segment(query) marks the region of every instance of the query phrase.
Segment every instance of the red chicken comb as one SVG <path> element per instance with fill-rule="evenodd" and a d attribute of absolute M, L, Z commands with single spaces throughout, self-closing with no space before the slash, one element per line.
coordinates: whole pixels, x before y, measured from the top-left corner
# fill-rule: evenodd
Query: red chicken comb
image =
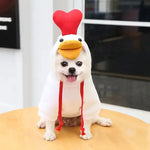
<path fill-rule="evenodd" d="M 77 30 L 82 18 L 82 12 L 80 10 L 76 9 L 73 10 L 67 13 L 61 10 L 59 10 L 55 11 L 53 15 L 53 19 L 56 25 L 61 29 L 62 35 L 75 34 L 77 34 Z"/>

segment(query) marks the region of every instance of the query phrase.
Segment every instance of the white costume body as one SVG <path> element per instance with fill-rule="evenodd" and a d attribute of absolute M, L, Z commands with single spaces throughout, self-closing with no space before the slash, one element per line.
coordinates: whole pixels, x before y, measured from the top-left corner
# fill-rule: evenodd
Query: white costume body
<path fill-rule="evenodd" d="M 53 64 L 58 48 L 59 44 L 59 40 L 58 39 L 52 50 L 51 57 L 51 61 L 52 65 L 46 83 L 41 99 L 39 106 L 39 116 L 44 119 L 50 121 L 54 121 L 56 120 L 58 115 L 59 99 L 59 82 L 61 82 L 57 78 L 54 73 L 54 68 Z M 67 82 L 63 82 L 63 86 L 62 107 L 62 117 L 76 117 L 81 115 L 81 103 L 80 86 L 80 82 L 76 81 L 72 83 Z M 96 117 L 99 115 L 101 104 L 97 92 L 93 83 L 91 75 L 89 75 L 89 77 L 84 80 L 84 96 L 83 103 L 84 101 L 83 108 L 83 116 L 84 120 L 90 120 L 94 117 Z M 84 41 L 82 42 L 83 48 L 87 53 L 89 56 L 89 61 L 91 61 L 91 57 L 89 49 L 86 43 Z M 81 36 L 73 35 L 67 35 L 62 37 L 66 40 L 69 39 L 79 39 L 77 38 Z"/>

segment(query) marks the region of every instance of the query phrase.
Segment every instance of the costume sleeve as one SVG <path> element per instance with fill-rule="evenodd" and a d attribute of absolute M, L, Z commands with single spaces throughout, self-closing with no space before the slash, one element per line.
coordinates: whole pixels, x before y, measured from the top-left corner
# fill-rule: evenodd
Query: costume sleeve
<path fill-rule="evenodd" d="M 92 80 L 92 77 L 91 77 L 87 80 L 85 80 L 84 93 L 84 104 L 83 108 L 84 112 L 83 110 L 84 119 L 87 120 L 91 120 L 94 116 L 99 115 L 101 106 L 101 103 L 98 95 Z"/>
<path fill-rule="evenodd" d="M 59 81 L 58 81 L 53 77 L 51 73 L 49 73 L 44 89 L 42 95 L 39 106 L 39 116 L 46 120 L 53 121 L 55 121 L 57 119 L 58 111 L 58 101 L 59 85 Z"/>

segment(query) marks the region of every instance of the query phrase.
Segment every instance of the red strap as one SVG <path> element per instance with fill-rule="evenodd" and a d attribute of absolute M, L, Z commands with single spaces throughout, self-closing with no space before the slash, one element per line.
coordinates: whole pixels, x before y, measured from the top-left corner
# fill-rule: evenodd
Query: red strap
<path fill-rule="evenodd" d="M 84 126 L 83 113 L 83 105 L 84 91 L 84 81 L 82 81 L 80 85 L 80 89 L 81 99 L 81 124 L 80 129 L 81 131 L 81 135 L 85 135 L 84 129 L 85 131 Z"/>
<path fill-rule="evenodd" d="M 59 131 L 60 131 L 63 124 L 62 119 L 62 99 L 63 87 L 63 83 L 64 82 L 60 81 L 59 90 L 59 107 L 58 114 L 59 126 L 55 129 Z"/>
<path fill-rule="evenodd" d="M 63 83 L 64 82 L 60 81 L 59 90 L 59 107 L 58 114 L 59 126 L 55 129 L 59 131 L 60 131 L 63 124 L 62 119 L 62 99 L 63 87 Z M 85 135 L 84 129 L 85 131 L 84 127 L 83 112 L 83 105 L 84 91 L 84 82 L 85 81 L 81 82 L 80 87 L 81 101 L 81 125 L 80 129 L 81 131 L 81 135 Z"/>

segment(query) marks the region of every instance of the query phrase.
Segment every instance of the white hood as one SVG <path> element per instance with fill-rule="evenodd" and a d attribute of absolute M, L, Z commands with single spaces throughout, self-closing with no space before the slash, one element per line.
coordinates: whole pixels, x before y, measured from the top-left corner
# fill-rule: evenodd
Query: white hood
<path fill-rule="evenodd" d="M 39 107 L 39 115 L 43 118 L 47 120 L 54 121 L 57 119 L 58 113 L 58 108 L 59 102 L 58 104 L 59 94 L 59 79 L 56 78 L 54 71 L 55 67 L 54 65 L 55 59 L 60 42 L 59 40 L 62 38 L 65 40 L 78 40 L 78 38 L 82 38 L 82 50 L 86 52 L 88 56 L 88 59 L 91 65 L 91 56 L 90 51 L 86 43 L 81 36 L 75 35 L 66 35 L 64 36 L 59 36 L 56 42 L 51 51 L 50 61 L 51 61 L 50 71 L 48 76 L 44 90 L 42 95 L 41 100 Z M 63 105 L 62 103 L 63 110 L 62 115 L 65 117 L 75 117 L 81 115 L 81 113 L 79 109 L 81 106 L 80 83 L 73 83 L 72 82 L 75 93 L 71 91 L 71 87 L 64 83 L 63 96 Z M 84 81 L 84 109 L 83 116 L 84 114 L 84 119 L 91 119 L 94 113 L 95 114 L 99 114 L 100 108 L 100 103 L 99 98 L 93 83 L 91 75 L 90 74 L 89 78 Z M 69 95 L 68 93 L 69 90 Z M 77 112 L 75 111 L 78 110 Z"/>

